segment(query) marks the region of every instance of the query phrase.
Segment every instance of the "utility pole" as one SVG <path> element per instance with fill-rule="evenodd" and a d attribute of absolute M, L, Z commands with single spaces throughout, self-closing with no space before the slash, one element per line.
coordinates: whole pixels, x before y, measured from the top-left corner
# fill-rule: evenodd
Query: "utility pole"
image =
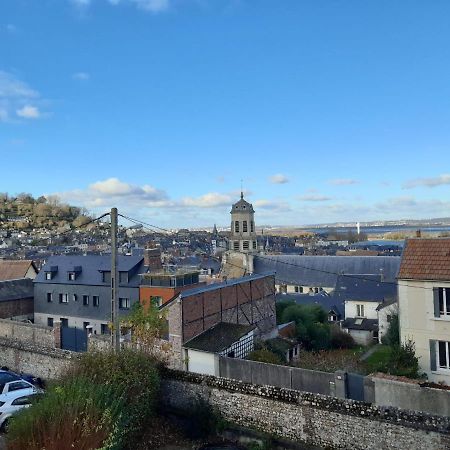
<path fill-rule="evenodd" d="M 112 208 L 110 216 L 111 218 L 111 320 L 113 328 L 111 334 L 111 349 L 117 353 L 120 351 L 120 326 L 118 314 L 118 289 L 119 283 L 117 263 L 118 218 L 118 213 L 117 208 Z"/>

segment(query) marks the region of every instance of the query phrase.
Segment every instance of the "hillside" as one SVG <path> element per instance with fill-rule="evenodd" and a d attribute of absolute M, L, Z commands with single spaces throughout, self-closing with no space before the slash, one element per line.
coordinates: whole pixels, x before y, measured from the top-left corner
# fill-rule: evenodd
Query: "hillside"
<path fill-rule="evenodd" d="M 83 208 L 71 206 L 60 202 L 59 198 L 55 196 L 41 197 L 35 199 L 31 194 L 22 193 L 15 196 L 11 196 L 6 193 L 0 193 L 0 229 L 10 229 L 29 230 L 35 228 L 44 228 L 51 229 L 55 227 L 61 227 L 69 224 L 80 225 L 90 220 Z"/>

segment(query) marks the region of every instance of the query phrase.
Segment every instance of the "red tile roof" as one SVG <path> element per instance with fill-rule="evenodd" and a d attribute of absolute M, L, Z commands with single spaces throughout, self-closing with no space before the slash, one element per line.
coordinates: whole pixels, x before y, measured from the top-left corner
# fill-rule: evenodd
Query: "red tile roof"
<path fill-rule="evenodd" d="M 408 239 L 405 247 L 403 251 L 398 278 L 403 279 L 431 280 L 450 281 L 450 238 L 435 238 L 433 239 Z"/>
<path fill-rule="evenodd" d="M 25 277 L 28 270 L 33 263 L 31 260 L 0 260 L 0 280 L 13 280 L 23 278 Z"/>

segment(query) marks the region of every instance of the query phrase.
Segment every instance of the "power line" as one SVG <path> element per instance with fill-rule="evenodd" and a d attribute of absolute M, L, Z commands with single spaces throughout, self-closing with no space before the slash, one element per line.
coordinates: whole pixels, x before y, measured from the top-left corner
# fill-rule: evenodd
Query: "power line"
<path fill-rule="evenodd" d="M 344 274 L 306 266 L 301 264 L 289 263 L 291 262 L 277 260 L 263 255 L 258 255 L 258 258 L 267 260 L 275 263 L 317 272 L 335 276 L 343 276 L 357 280 L 368 281 L 374 283 L 381 283 L 387 285 L 398 286 L 398 282 L 386 281 L 382 280 L 378 281 L 362 276 L 355 274 Z M 147 227 L 155 228 L 172 234 L 172 232 L 164 228 L 149 224 L 141 220 L 132 218 L 119 214 L 122 217 L 133 222 Z M 403 286 L 419 289 L 428 290 L 433 290 L 433 288 L 422 286 L 416 286 L 405 284 Z M 291 280 L 284 280 L 276 277 L 276 280 L 288 284 L 293 284 Z M 242 267 L 227 261 L 229 265 L 243 269 Z M 222 262 L 219 259 L 205 253 L 202 253 L 220 262 Z M 246 255 L 247 253 L 235 250 L 234 252 Z M 155 231 L 149 228 L 147 228 L 151 231 Z"/>

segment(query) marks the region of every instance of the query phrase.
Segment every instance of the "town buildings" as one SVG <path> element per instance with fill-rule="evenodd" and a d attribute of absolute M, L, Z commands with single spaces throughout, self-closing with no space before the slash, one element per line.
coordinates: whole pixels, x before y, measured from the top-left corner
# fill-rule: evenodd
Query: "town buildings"
<path fill-rule="evenodd" d="M 56 256 L 50 257 L 37 276 L 34 281 L 35 311 L 35 323 L 52 326 L 55 321 L 61 321 L 63 327 L 72 327 L 84 329 L 89 326 L 93 333 L 104 334 L 109 334 L 108 322 L 111 316 L 111 256 L 87 255 L 89 256 Z M 119 285 L 119 314 L 123 316 L 128 313 L 132 305 L 139 300 L 140 273 L 145 272 L 144 258 L 137 256 L 118 256 Z"/>

